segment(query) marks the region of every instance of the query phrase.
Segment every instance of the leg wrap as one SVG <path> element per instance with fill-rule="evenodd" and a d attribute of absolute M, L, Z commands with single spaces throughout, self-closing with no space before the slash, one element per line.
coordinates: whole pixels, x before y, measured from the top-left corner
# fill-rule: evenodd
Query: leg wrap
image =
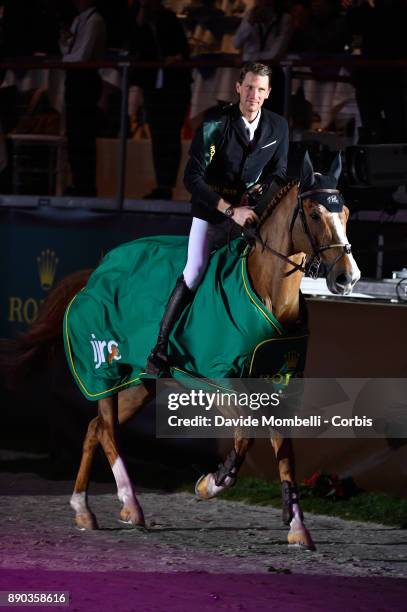
<path fill-rule="evenodd" d="M 244 457 L 238 456 L 234 448 L 229 454 L 224 462 L 224 463 L 219 464 L 218 469 L 214 475 L 216 486 L 223 486 L 227 477 L 231 478 L 233 482 L 230 486 L 234 485 L 236 480 L 237 474 L 244 460 Z"/>
<path fill-rule="evenodd" d="M 294 516 L 293 507 L 294 503 L 299 506 L 299 496 L 297 486 L 288 481 L 282 481 L 282 516 L 284 525 L 289 525 Z M 300 509 L 300 515 L 301 519 L 304 518 Z"/>

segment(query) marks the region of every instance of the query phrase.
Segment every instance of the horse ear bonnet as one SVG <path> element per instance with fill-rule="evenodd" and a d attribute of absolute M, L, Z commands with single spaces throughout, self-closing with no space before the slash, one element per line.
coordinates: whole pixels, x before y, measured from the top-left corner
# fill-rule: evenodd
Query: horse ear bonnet
<path fill-rule="evenodd" d="M 329 175 L 333 177 L 336 181 L 337 184 L 342 171 L 342 165 L 341 156 L 340 152 L 338 152 L 332 163 L 329 171 Z"/>
<path fill-rule="evenodd" d="M 308 150 L 306 150 L 303 161 L 301 170 L 300 181 L 300 191 L 304 192 L 311 189 L 315 183 L 314 171 L 312 163 L 309 155 Z"/>
<path fill-rule="evenodd" d="M 307 151 L 304 158 L 303 167 L 301 173 L 301 180 L 300 184 L 301 194 L 309 190 L 327 189 L 336 190 L 339 177 L 341 173 L 342 169 L 341 157 L 339 151 L 332 163 L 328 175 L 323 175 L 318 173 L 313 175 L 313 181 L 310 186 L 303 185 L 303 174 L 304 170 L 309 173 L 309 165 L 312 170 L 312 164 Z M 343 209 L 344 201 L 342 195 L 339 193 L 329 194 L 319 193 L 312 194 L 312 200 L 317 202 L 326 207 L 331 212 L 341 212 Z"/>

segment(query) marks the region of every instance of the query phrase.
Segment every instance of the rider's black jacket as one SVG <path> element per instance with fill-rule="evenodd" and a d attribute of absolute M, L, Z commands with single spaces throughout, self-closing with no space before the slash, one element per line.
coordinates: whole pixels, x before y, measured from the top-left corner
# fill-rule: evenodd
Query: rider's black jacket
<path fill-rule="evenodd" d="M 288 144 L 288 125 L 286 120 L 277 114 L 262 108 L 260 121 L 253 139 L 250 143 L 238 104 L 210 111 L 197 131 L 190 147 L 189 160 L 185 168 L 184 183 L 191 196 L 193 216 L 215 223 L 223 221 L 226 217 L 215 209 L 220 197 L 235 205 L 239 203 L 242 196 L 252 185 L 259 183 L 269 184 L 276 178 L 281 181 L 285 181 L 287 165 Z"/>

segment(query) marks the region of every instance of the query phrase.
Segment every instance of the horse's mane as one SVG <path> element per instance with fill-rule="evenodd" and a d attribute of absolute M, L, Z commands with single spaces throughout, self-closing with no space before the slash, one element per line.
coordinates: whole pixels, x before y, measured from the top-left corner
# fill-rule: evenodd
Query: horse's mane
<path fill-rule="evenodd" d="M 263 224 L 269 217 L 277 206 L 281 201 L 293 187 L 298 185 L 298 179 L 290 181 L 280 189 L 267 206 L 263 212 L 259 220 L 258 229 L 260 229 Z"/>

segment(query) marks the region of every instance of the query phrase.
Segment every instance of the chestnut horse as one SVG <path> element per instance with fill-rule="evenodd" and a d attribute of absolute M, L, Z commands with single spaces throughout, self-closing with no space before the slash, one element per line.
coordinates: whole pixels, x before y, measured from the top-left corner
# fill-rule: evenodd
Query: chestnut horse
<path fill-rule="evenodd" d="M 327 176 L 315 173 L 307 153 L 303 163 L 300 182 L 293 182 L 284 187 L 267 207 L 260 220 L 255 241 L 248 256 L 248 270 L 253 289 L 265 306 L 286 329 L 294 328 L 300 318 L 300 284 L 306 269 L 305 260 L 307 255 L 313 265 L 322 261 L 326 269 L 326 282 L 331 292 L 338 295 L 349 294 L 360 276 L 346 236 L 348 212 L 336 187 L 341 170 L 340 156 L 335 159 Z M 119 427 L 131 419 L 155 394 L 155 381 L 147 380 L 98 401 L 98 414 L 90 423 L 85 437 L 80 465 L 70 503 L 75 513 L 75 522 L 79 529 L 97 529 L 97 521 L 89 506 L 87 495 L 92 462 L 97 448 L 100 443 L 109 461 L 116 482 L 118 497 L 122 504 L 119 520 L 133 527 L 145 525 L 143 511 L 134 492 L 124 461 L 119 451 Z M 314 547 L 311 537 L 304 524 L 295 483 L 294 465 L 291 441 L 273 432 L 271 442 L 277 459 L 283 494 L 283 520 L 289 527 L 288 544 L 310 548 Z M 55 294 L 47 301 L 39 319 L 32 325 L 21 346 L 21 361 L 35 357 L 33 346 L 41 347 L 57 336 L 62 319 L 64 307 L 72 297 L 86 282 L 90 271 L 65 279 Z M 196 495 L 202 499 L 209 499 L 236 482 L 237 473 L 253 440 L 241 437 L 236 431 L 233 449 L 219 469 L 199 479 L 196 486 Z"/>

